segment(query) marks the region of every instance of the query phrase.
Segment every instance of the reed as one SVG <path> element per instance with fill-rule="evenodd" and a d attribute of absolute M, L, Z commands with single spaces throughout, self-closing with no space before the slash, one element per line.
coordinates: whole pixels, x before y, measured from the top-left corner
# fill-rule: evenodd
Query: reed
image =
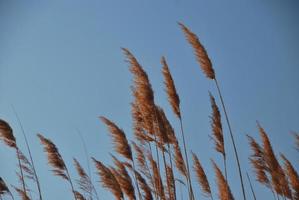
<path fill-rule="evenodd" d="M 196 175 L 197 179 L 198 182 L 201 187 L 203 194 L 211 198 L 211 200 L 213 200 L 213 194 L 212 196 L 210 185 L 205 172 L 197 156 L 193 153 L 192 152 L 193 162 L 194 162 L 193 167 L 194 171 Z"/>
<path fill-rule="evenodd" d="M 41 188 L 39 179 L 36 171 L 34 162 L 30 147 L 29 141 L 28 141 L 26 133 L 22 123 L 18 114 L 14 106 L 12 104 L 12 108 L 14 113 L 16 117 L 25 141 L 26 146 L 28 154 L 29 154 L 30 162 L 29 164 L 29 160 L 27 164 L 31 166 L 30 167 L 32 172 L 32 179 L 36 184 L 38 190 L 39 198 L 41 200 L 43 199 L 42 196 Z"/>
<path fill-rule="evenodd" d="M 104 188 L 106 188 L 111 191 L 115 198 L 115 199 L 120 200 L 124 199 L 122 190 L 117 180 L 109 168 L 105 166 L 102 162 L 98 161 L 94 158 L 92 158 L 92 159 L 96 166 L 97 170 L 97 172 L 101 178 L 101 182 Z"/>
<path fill-rule="evenodd" d="M 232 194 L 229 186 L 226 180 L 221 171 L 215 162 L 212 159 L 212 163 L 215 171 L 216 176 L 216 180 L 218 188 L 218 195 L 220 200 L 234 200 L 234 198 Z"/>
<path fill-rule="evenodd" d="M 17 145 L 16 138 L 14 137 L 13 130 L 9 124 L 9 123 L 1 119 L 0 120 L 0 138 L 7 146 L 12 148 L 15 149 L 19 167 L 20 173 L 19 179 L 20 179 L 22 185 L 22 189 L 18 189 L 21 190 L 22 190 L 24 195 L 23 196 L 27 197 L 27 192 L 24 175 L 23 173 L 23 169 L 21 165 L 20 151 Z"/>
<path fill-rule="evenodd" d="M 60 177 L 65 180 L 69 183 L 75 200 L 77 199 L 76 193 L 68 170 L 66 165 L 56 146 L 51 140 L 46 138 L 42 135 L 41 134 L 37 134 L 37 136 L 39 139 L 44 148 L 44 152 L 46 153 L 48 160 L 48 164 L 52 167 L 52 171 L 54 175 Z"/>
<path fill-rule="evenodd" d="M 220 98 L 222 107 L 224 112 L 226 121 L 229 129 L 230 136 L 232 143 L 237 164 L 240 180 L 241 187 L 242 189 L 243 199 L 246 200 L 246 196 L 245 189 L 243 181 L 242 169 L 240 163 L 237 149 L 236 144 L 232 130 L 230 120 L 229 120 L 226 108 L 220 87 L 218 81 L 216 77 L 215 72 L 210 59 L 205 48 L 204 47 L 200 42 L 196 34 L 195 34 L 183 24 L 179 22 L 179 25 L 183 31 L 189 43 L 190 43 L 194 50 L 196 57 L 197 60 L 203 72 L 206 76 L 208 78 L 214 81 L 215 84 Z"/>

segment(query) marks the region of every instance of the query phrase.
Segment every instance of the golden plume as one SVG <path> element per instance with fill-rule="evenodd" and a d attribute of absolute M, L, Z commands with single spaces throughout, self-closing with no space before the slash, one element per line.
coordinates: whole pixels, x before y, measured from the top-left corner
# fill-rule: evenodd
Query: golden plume
<path fill-rule="evenodd" d="M 102 121 L 108 128 L 113 140 L 115 151 L 126 158 L 133 161 L 131 148 L 128 142 L 125 134 L 123 130 L 121 129 L 114 123 L 108 119 L 104 117 L 100 117 L 100 118 Z"/>
<path fill-rule="evenodd" d="M 212 196 L 209 182 L 208 181 L 206 174 L 197 156 L 192 152 L 193 161 L 194 163 L 193 168 L 195 172 L 197 179 L 198 182 L 201 187 L 202 192 L 207 196 L 211 197 Z"/>
<path fill-rule="evenodd" d="M 196 57 L 197 60 L 200 65 L 202 70 L 208 78 L 213 79 L 215 79 L 215 74 L 214 70 L 212 66 L 211 60 L 210 60 L 206 51 L 204 47 L 200 42 L 197 36 L 187 28 L 184 24 L 180 23 L 179 23 L 188 41 L 192 46 L 194 50 Z"/>
<path fill-rule="evenodd" d="M 226 180 L 221 171 L 215 162 L 212 159 L 212 163 L 215 171 L 217 183 L 219 195 L 220 200 L 234 200 L 234 198 L 232 194 L 229 186 Z"/>
<path fill-rule="evenodd" d="M 166 91 L 168 96 L 168 100 L 170 104 L 172 107 L 173 111 L 178 118 L 181 118 L 180 107 L 180 100 L 176 90 L 176 88 L 171 74 L 167 63 L 165 57 L 162 57 L 161 61 L 162 65 L 163 66 L 162 71 L 164 78 L 164 83 L 166 87 Z"/>
<path fill-rule="evenodd" d="M 92 158 L 96 166 L 97 170 L 97 172 L 101 178 L 101 182 L 104 188 L 105 188 L 109 189 L 117 200 L 122 200 L 123 198 L 123 194 L 120 186 L 117 180 L 113 174 L 108 167 L 101 163 L 103 162 L 98 161 L 94 158 Z"/>

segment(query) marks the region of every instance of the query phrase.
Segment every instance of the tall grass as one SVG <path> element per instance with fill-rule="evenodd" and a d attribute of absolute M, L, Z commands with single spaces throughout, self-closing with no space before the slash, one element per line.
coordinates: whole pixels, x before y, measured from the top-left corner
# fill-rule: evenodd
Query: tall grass
<path fill-rule="evenodd" d="M 133 100 L 131 104 L 132 128 L 134 135 L 133 141 L 128 140 L 125 132 L 111 120 L 105 117 L 99 118 L 107 128 L 113 144 L 115 155 L 111 154 L 113 165 L 108 165 L 93 157 L 88 161 L 93 161 L 94 166 L 93 170 L 98 174 L 101 186 L 111 192 L 114 198 L 118 200 L 175 200 L 184 198 L 190 200 L 201 199 L 201 195 L 205 198 L 225 200 L 240 199 L 231 184 L 235 180 L 227 172 L 227 163 L 233 162 L 227 158 L 226 145 L 232 145 L 237 166 L 235 171 L 239 176 L 243 199 L 250 195 L 249 190 L 245 190 L 242 171 L 246 171 L 239 161 L 237 143 L 234 137 L 221 91 L 216 77 L 216 73 L 208 54 L 196 35 L 184 25 L 179 24 L 193 48 L 197 59 L 204 74 L 215 83 L 222 109 L 218 107 L 216 98 L 210 93 L 211 111 L 210 121 L 211 127 L 211 137 L 214 144 L 214 148 L 221 156 L 223 163 L 223 169 L 217 162 L 217 158 L 211 159 L 211 165 L 204 166 L 196 153 L 190 154 L 187 137 L 188 133 L 184 131 L 181 108 L 181 100 L 178 93 L 169 67 L 165 57 L 161 59 L 162 71 L 167 98 L 174 115 L 177 119 L 179 130 L 174 129 L 162 107 L 158 105 L 147 73 L 134 55 L 128 49 L 122 48 L 123 52 L 129 64 L 129 69 L 133 76 L 132 91 Z M 248 156 L 251 167 L 251 175 L 246 174 L 253 199 L 261 199 L 260 195 L 255 192 L 254 188 L 259 186 L 251 182 L 251 177 L 255 176 L 255 182 L 269 189 L 273 194 L 273 199 L 284 199 L 299 200 L 299 176 L 292 162 L 282 153 L 277 157 L 268 135 L 262 126 L 257 122 L 257 129 L 260 134 L 260 141 L 248 135 L 247 137 L 252 154 Z M 4 120 L 0 120 L 0 139 L 9 147 L 15 150 L 19 169 L 18 175 L 21 186 L 13 186 L 15 193 L 11 192 L 9 185 L 0 177 L 0 200 L 8 197 L 14 200 L 16 192 L 23 200 L 42 199 L 41 188 L 46 190 L 46 186 L 39 184 L 38 179 L 26 134 L 16 113 L 16 115 L 23 132 L 30 160 L 22 152 L 17 145 L 12 127 Z M 53 174 L 68 182 L 70 189 L 75 200 L 85 200 L 102 199 L 102 194 L 97 194 L 96 186 L 92 182 L 93 177 L 89 164 L 87 173 L 77 159 L 73 158 L 73 165 L 79 177 L 74 185 L 68 166 L 64 161 L 56 145 L 49 139 L 38 133 L 39 139 L 43 147 Z M 230 142 L 224 141 L 224 134 L 221 118 L 223 113 L 228 126 Z M 217 191 L 213 191 L 210 174 L 206 170 L 214 171 Z M 37 183 L 38 195 L 26 183 L 30 179 Z M 299 136 L 294 132 L 296 148 L 299 149 Z M 86 157 L 89 157 L 83 138 L 80 134 Z M 193 183 L 192 176 L 196 177 L 197 184 Z M 180 132 L 181 142 L 176 132 Z M 189 160 L 191 156 L 193 161 Z"/>

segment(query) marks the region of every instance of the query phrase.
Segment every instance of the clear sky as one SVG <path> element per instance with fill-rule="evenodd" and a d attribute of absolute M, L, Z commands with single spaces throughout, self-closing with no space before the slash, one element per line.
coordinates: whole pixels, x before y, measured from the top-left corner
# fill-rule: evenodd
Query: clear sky
<path fill-rule="evenodd" d="M 68 185 L 59 178 L 52 176 L 40 144 L 35 133 L 41 133 L 55 142 L 69 167 L 73 178 L 77 178 L 72 163 L 72 157 L 76 157 L 86 167 L 82 144 L 76 130 L 80 130 L 88 146 L 89 154 L 107 164 L 111 164 L 110 154 L 112 146 L 105 126 L 99 121 L 98 116 L 104 115 L 112 119 L 132 138 L 130 109 L 132 77 L 120 48 L 127 47 L 133 52 L 149 74 L 156 96 L 157 103 L 163 106 L 174 127 L 178 130 L 178 122 L 173 115 L 167 101 L 163 86 L 160 59 L 162 55 L 166 56 L 181 99 L 182 110 L 189 148 L 198 154 L 207 172 L 214 193 L 216 193 L 214 174 L 209 159 L 213 157 L 221 167 L 221 157 L 213 150 L 213 143 L 209 138 L 211 131 L 209 123 L 210 107 L 208 91 L 216 95 L 214 84 L 205 78 L 196 62 L 192 51 L 177 23 L 182 22 L 196 32 L 209 53 L 221 85 L 238 146 L 243 171 L 251 171 L 247 158 L 250 153 L 245 135 L 250 134 L 258 139 L 256 119 L 264 126 L 270 137 L 277 154 L 282 151 L 290 158 L 299 171 L 298 157 L 290 131 L 299 131 L 299 38 L 298 13 L 299 5 L 298 0 L 253 0 L 249 1 L 239 0 L 222 1 L 186 0 L 122 0 L 22 1 L 14 1 L 0 0 L 0 117 L 10 122 L 15 132 L 19 144 L 25 152 L 24 141 L 11 106 L 16 108 L 28 136 L 40 178 L 45 199 L 71 199 Z M 9 184 L 17 184 L 15 175 L 16 161 L 12 150 L 1 143 L 0 148 L 0 174 Z M 241 199 L 241 192 L 231 145 L 227 136 L 227 127 L 224 123 L 225 139 L 227 141 L 229 182 L 236 199 Z M 270 191 L 257 184 L 253 184 L 259 199 L 266 199 L 272 197 Z M 111 195 L 97 186 L 101 199 L 110 199 Z M 94 181 L 99 181 L 98 176 L 93 175 Z M 202 196 L 196 188 L 198 199 Z M 92 173 L 96 172 L 92 165 Z"/>

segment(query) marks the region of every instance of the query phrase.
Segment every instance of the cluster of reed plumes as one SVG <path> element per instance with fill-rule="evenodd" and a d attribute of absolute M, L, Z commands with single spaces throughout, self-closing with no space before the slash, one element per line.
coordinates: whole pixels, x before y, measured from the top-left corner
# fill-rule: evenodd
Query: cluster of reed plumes
<path fill-rule="evenodd" d="M 247 172 L 242 171 L 236 144 L 221 92 L 212 63 L 205 49 L 196 35 L 181 23 L 179 25 L 194 50 L 197 61 L 206 77 L 214 82 L 216 87 L 221 104 L 221 110 L 217 105 L 215 97 L 210 93 L 211 109 L 210 123 L 211 127 L 211 134 L 216 150 L 224 161 L 222 165 L 211 159 L 211 166 L 215 173 L 215 178 L 218 191 L 213 191 L 203 165 L 197 155 L 188 148 L 183 126 L 183 119 L 180 104 L 180 99 L 176 89 L 175 84 L 165 57 L 161 58 L 162 71 L 164 78 L 164 83 L 169 103 L 178 121 L 180 127 L 179 131 L 175 131 L 162 108 L 156 104 L 153 90 L 147 74 L 133 54 L 128 49 L 122 48 L 123 52 L 128 62 L 130 70 L 133 76 L 132 94 L 134 99 L 131 105 L 133 124 L 134 141 L 128 141 L 125 132 L 111 120 L 103 116 L 99 118 L 108 129 L 112 139 L 116 155 L 111 155 L 114 165 L 109 167 L 92 156 L 91 160 L 100 179 L 102 186 L 111 192 L 115 199 L 144 200 L 172 200 L 181 199 L 178 187 L 183 189 L 186 193 L 185 198 L 190 200 L 201 199 L 201 195 L 205 198 L 225 200 L 235 200 L 234 192 L 230 187 L 230 180 L 227 173 L 227 161 L 226 146 L 231 144 L 234 150 L 234 159 L 243 196 L 235 199 L 259 199 L 259 195 L 255 193 L 250 177 Z M 261 145 L 252 136 L 247 136 L 252 153 L 249 158 L 257 182 L 267 187 L 273 194 L 273 200 L 286 199 L 299 200 L 299 176 L 291 162 L 281 153 L 279 159 L 274 152 L 267 134 L 258 122 L 257 125 L 261 140 Z M 20 182 L 19 186 L 12 186 L 14 193 L 0 176 L 0 200 L 7 198 L 13 199 L 15 191 L 24 200 L 37 199 L 47 199 L 43 195 L 42 190 L 24 130 L 23 132 L 28 152 L 29 160 L 19 149 L 11 127 L 6 121 L 0 119 L 0 139 L 8 146 L 15 150 L 19 168 L 17 174 Z M 77 159 L 74 159 L 73 167 L 77 170 L 79 179 L 74 182 L 69 172 L 68 168 L 55 144 L 49 139 L 38 133 L 37 135 L 48 159 L 48 163 L 54 175 L 59 177 L 68 182 L 75 200 L 84 200 L 103 199 L 97 193 L 96 187 L 92 181 L 91 174 L 86 172 Z M 224 141 L 224 134 L 222 126 L 221 111 L 222 109 L 229 132 L 231 143 Z M 31 193 L 34 189 L 26 187 L 29 180 L 36 183 L 37 193 Z M 244 188 L 244 173 L 251 188 Z M 299 135 L 294 133 L 297 148 L 299 152 Z M 200 187 L 201 194 L 195 193 L 194 187 Z M 192 172 L 196 176 L 197 184 L 191 178 Z M 181 136 L 177 138 L 177 132 L 180 132 Z"/>

